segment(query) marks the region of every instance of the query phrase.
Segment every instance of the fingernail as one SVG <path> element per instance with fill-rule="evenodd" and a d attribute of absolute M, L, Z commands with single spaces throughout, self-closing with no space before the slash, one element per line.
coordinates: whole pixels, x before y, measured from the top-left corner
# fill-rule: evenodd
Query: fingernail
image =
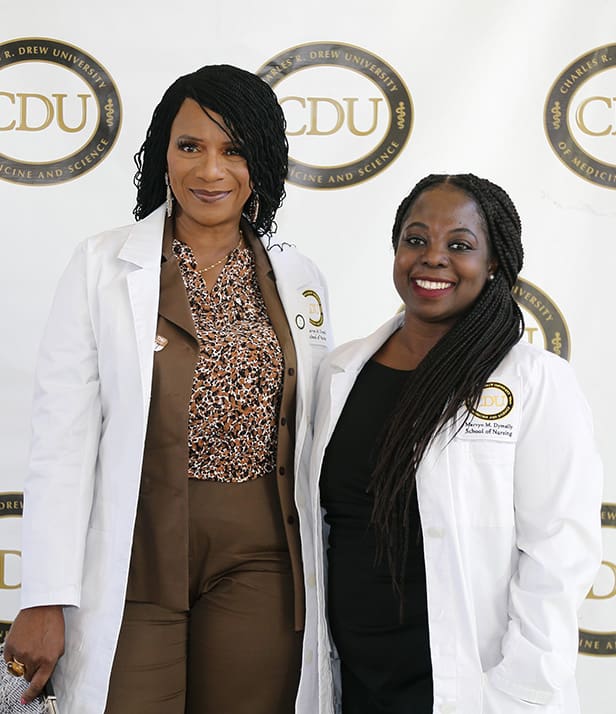
<path fill-rule="evenodd" d="M 20 702 L 22 705 L 26 705 L 27 703 L 26 699 L 24 698 L 26 697 L 21 697 Z"/>

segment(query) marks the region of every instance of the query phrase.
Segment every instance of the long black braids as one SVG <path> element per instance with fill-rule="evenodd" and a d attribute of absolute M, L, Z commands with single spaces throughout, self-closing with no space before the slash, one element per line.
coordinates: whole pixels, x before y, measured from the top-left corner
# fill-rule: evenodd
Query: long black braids
<path fill-rule="evenodd" d="M 259 208 L 253 226 L 258 236 L 273 233 L 276 228 L 274 217 L 285 196 L 284 183 L 288 168 L 288 144 L 285 133 L 286 124 L 283 112 L 272 89 L 257 76 L 245 70 L 228 65 L 209 65 L 179 78 L 167 89 L 155 110 L 144 142 L 134 157 L 137 169 L 133 182 L 137 188 L 137 202 L 133 212 L 137 220 L 143 219 L 164 202 L 166 193 L 165 176 L 167 151 L 172 123 L 184 100 L 188 98 L 195 100 L 205 111 L 210 110 L 220 115 L 225 125 L 224 129 L 238 146 L 247 163 L 253 191 L 258 197 Z M 244 209 L 245 215 L 250 215 L 251 195 Z"/>
<path fill-rule="evenodd" d="M 382 438 L 370 487 L 374 495 L 372 520 L 376 530 L 379 557 L 386 555 L 394 580 L 394 587 L 400 593 L 411 538 L 417 535 L 409 529 L 409 516 L 418 468 L 431 441 L 449 420 L 457 418 L 460 408 L 477 404 L 488 377 L 509 351 L 521 338 L 524 326 L 522 314 L 512 295 L 512 290 L 523 262 L 520 219 L 512 201 L 503 189 L 489 181 L 470 174 L 455 175 L 431 175 L 421 180 L 399 206 L 392 231 L 393 247 L 397 248 L 403 223 L 420 193 L 442 184 L 453 185 L 466 193 L 475 203 L 486 228 L 492 257 L 497 260 L 497 269 L 467 313 L 433 347 L 413 372 Z"/>

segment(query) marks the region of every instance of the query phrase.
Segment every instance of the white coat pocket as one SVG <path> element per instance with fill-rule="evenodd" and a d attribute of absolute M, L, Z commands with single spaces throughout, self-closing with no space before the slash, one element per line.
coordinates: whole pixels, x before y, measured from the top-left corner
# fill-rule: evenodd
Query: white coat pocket
<path fill-rule="evenodd" d="M 460 524 L 476 526 L 495 526 L 512 528 L 514 521 L 514 484 L 515 444 L 498 441 L 456 438 L 449 447 L 451 466 L 451 486 L 456 506 L 456 519 Z"/>
<path fill-rule="evenodd" d="M 485 673 L 482 676 L 482 703 L 481 714 L 562 714 L 562 707 L 558 704 L 541 704 L 533 703 L 514 698 L 507 694 L 499 690 L 491 684 Z"/>

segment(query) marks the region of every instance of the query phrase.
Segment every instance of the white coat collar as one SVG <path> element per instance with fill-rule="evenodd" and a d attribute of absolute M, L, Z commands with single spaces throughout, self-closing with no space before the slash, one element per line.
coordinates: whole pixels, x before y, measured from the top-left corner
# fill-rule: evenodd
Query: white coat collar
<path fill-rule="evenodd" d="M 404 319 L 404 313 L 398 313 L 391 318 L 368 336 L 344 344 L 332 352 L 329 359 L 333 371 L 352 372 L 359 372 L 370 358 L 403 323 Z"/>
<path fill-rule="evenodd" d="M 118 255 L 119 258 L 143 268 L 154 268 L 160 266 L 165 215 L 165 205 L 163 204 L 142 220 L 133 225 L 123 246 Z M 157 242 L 159 243 L 158 248 L 153 245 Z"/>
<path fill-rule="evenodd" d="M 117 257 L 141 267 L 156 267 L 160 262 L 160 256 L 162 252 L 162 238 L 164 229 L 166 206 L 162 204 L 145 218 L 131 226 L 126 240 Z M 301 279 L 305 263 L 294 248 L 289 250 L 285 244 L 277 244 L 266 237 L 256 238 L 263 244 L 276 276 L 285 277 L 290 273 Z M 157 239 L 160 243 L 160 250 L 153 250 L 153 243 Z"/>

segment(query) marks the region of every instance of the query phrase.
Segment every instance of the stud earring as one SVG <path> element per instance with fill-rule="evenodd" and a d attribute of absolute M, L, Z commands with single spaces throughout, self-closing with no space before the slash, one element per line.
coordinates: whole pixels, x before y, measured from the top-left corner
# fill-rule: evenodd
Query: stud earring
<path fill-rule="evenodd" d="M 488 275 L 488 279 L 489 281 L 493 281 L 495 276 L 494 275 L 493 273 L 492 273 Z"/>
<path fill-rule="evenodd" d="M 168 174 L 166 171 L 164 177 L 165 178 L 166 192 L 166 209 L 167 217 L 171 218 L 173 211 L 173 196 L 170 185 L 169 180 Z"/>

